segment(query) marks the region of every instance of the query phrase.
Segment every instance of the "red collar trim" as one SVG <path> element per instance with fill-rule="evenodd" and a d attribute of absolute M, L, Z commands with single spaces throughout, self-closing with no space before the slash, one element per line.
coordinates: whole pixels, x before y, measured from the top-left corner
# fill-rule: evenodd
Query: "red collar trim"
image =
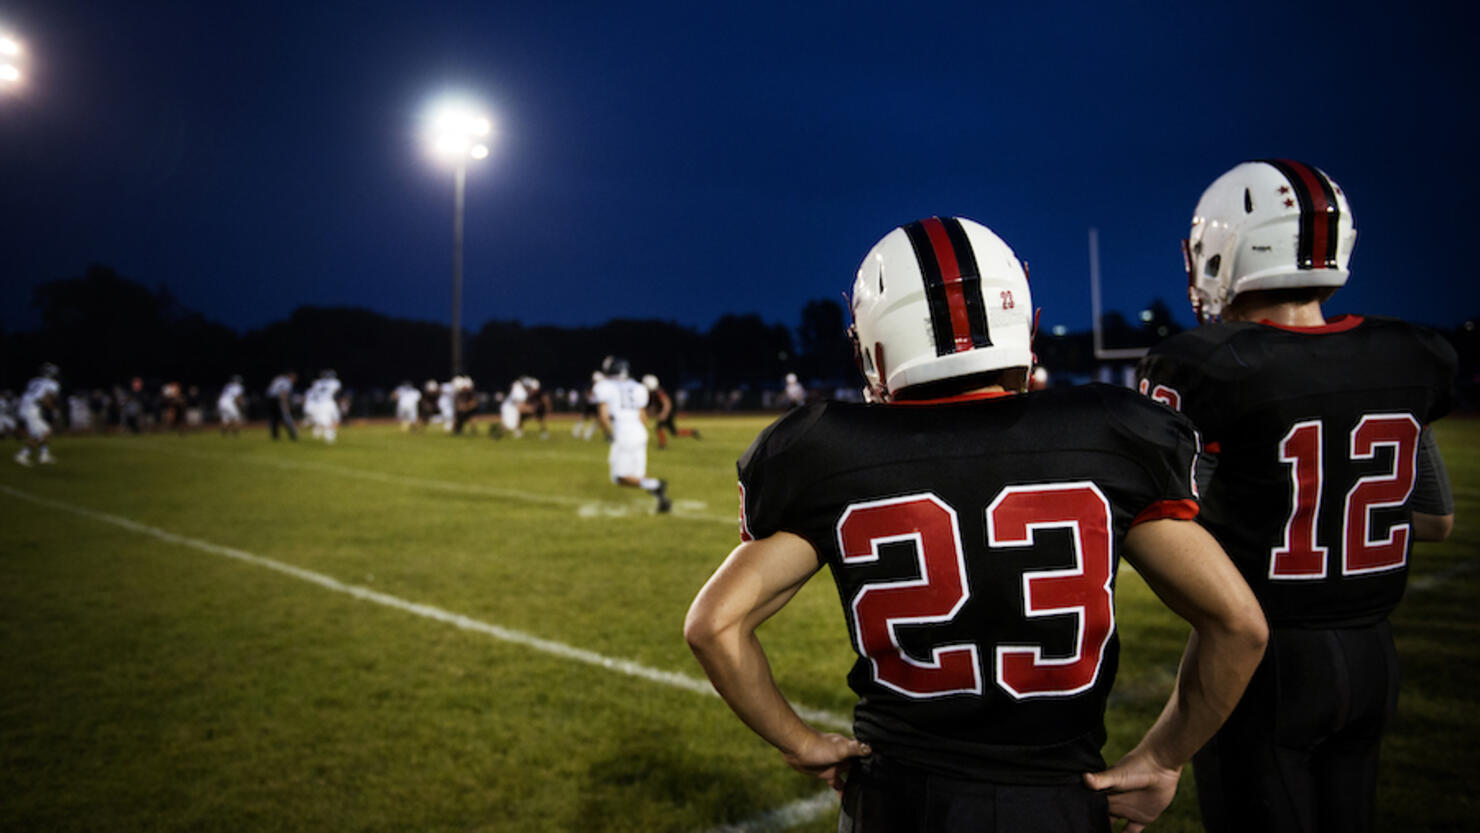
<path fill-rule="evenodd" d="M 1282 325 L 1266 319 L 1258 322 L 1263 325 L 1298 333 L 1310 333 L 1315 334 L 1344 332 L 1360 326 L 1364 321 L 1363 316 L 1342 314 L 1331 319 L 1326 324 L 1315 326 L 1302 326 Z"/>
<path fill-rule="evenodd" d="M 906 400 L 890 402 L 891 405 L 898 405 L 907 406 L 948 404 L 1009 397 L 1019 395 L 1010 391 L 980 391 L 942 398 L 922 400 Z"/>

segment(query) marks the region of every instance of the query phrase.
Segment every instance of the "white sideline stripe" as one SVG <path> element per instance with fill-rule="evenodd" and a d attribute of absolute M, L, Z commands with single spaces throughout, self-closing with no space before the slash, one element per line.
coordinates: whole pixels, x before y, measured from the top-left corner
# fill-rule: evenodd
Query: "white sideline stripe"
<path fill-rule="evenodd" d="M 837 811 L 839 801 L 830 789 L 812 797 L 799 800 L 740 822 L 708 829 L 703 833 L 768 833 L 785 830 Z"/>
<path fill-rule="evenodd" d="M 434 489 L 579 508 L 594 503 L 588 498 L 544 494 L 486 485 L 391 474 L 341 465 L 311 461 L 296 461 L 192 451 L 171 447 L 161 443 L 141 442 L 140 446 L 172 455 L 215 461 L 244 462 L 290 470 L 317 471 L 348 476 L 392 485 L 413 486 Z M 675 511 L 669 517 L 720 522 L 732 525 L 737 523 L 737 518 Z"/>
<path fill-rule="evenodd" d="M 522 632 L 477 620 L 432 606 L 411 602 L 359 586 L 345 584 L 328 576 L 244 551 L 177 534 L 122 517 L 63 502 L 40 497 L 0 484 L 0 491 L 19 499 L 117 526 L 167 542 L 234 559 L 279 572 L 364 601 L 372 602 L 563 658 L 596 666 L 637 678 L 700 694 L 718 697 L 717 693 L 707 681 L 679 673 L 651 668 L 632 661 L 614 658 Z M 841 715 L 824 710 L 797 707 L 796 712 L 806 720 L 832 728 L 849 728 L 852 722 Z"/>
<path fill-rule="evenodd" d="M 1412 579 L 1408 582 L 1408 591 L 1413 592 L 1424 592 L 1440 586 L 1452 579 L 1480 569 L 1480 561 L 1472 560 L 1467 560 L 1445 570 Z"/>

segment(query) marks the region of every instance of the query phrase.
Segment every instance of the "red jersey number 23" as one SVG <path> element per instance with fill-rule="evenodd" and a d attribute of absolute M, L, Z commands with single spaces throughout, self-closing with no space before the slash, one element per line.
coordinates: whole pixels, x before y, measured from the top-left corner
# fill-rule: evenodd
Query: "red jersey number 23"
<path fill-rule="evenodd" d="M 1070 529 L 1074 551 L 1074 564 L 1067 569 L 1031 570 L 1021 573 L 1021 599 L 1025 618 L 1072 614 L 1074 651 L 1066 657 L 1044 657 L 1041 644 L 944 642 L 932 646 L 929 660 L 909 656 L 899 645 L 897 628 L 948 624 L 961 612 L 971 595 L 956 510 L 930 493 L 854 504 L 845 511 L 836 528 L 844 566 L 878 562 L 880 545 L 903 542 L 912 545 L 919 566 L 900 579 L 868 582 L 852 597 L 849 610 L 860 654 L 869 660 L 876 682 L 913 699 L 983 693 L 982 648 L 991 645 L 993 684 L 1015 699 L 1070 696 L 1090 689 L 1098 678 L 1104 652 L 1114 628 L 1112 585 L 1111 511 L 1108 501 L 1092 482 L 1006 487 L 985 510 L 989 557 L 1002 548 L 1035 548 L 1035 529 Z"/>

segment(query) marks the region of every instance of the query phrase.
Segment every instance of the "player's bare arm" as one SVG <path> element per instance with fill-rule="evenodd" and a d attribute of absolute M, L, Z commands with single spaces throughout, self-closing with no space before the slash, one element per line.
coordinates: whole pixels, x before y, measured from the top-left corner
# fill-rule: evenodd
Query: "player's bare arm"
<path fill-rule="evenodd" d="M 698 594 L 687 614 L 684 630 L 686 640 L 717 691 L 746 725 L 781 751 L 788 766 L 826 781 L 840 791 L 850 758 L 870 754 L 867 745 L 838 734 L 820 732 L 803 722 L 777 687 L 764 651 L 755 633 L 760 624 L 782 608 L 821 566 L 815 551 L 805 539 L 790 533 L 780 532 L 766 538 L 743 543 L 735 548 Z"/>
<path fill-rule="evenodd" d="M 1415 540 L 1433 542 L 1446 540 L 1452 531 L 1454 519 L 1453 510 L 1454 502 L 1446 466 L 1430 428 L 1426 426 L 1422 431 L 1417 458 L 1417 476 L 1411 500 L 1411 526 Z"/>
<path fill-rule="evenodd" d="M 1160 815 L 1173 799 L 1182 765 L 1215 733 L 1237 704 L 1264 651 L 1269 631 L 1257 601 L 1241 576 L 1211 535 L 1195 522 L 1165 519 L 1135 525 L 1125 539 L 1125 556 L 1167 606 L 1194 627 L 1181 661 L 1177 681 L 1162 713 L 1137 746 L 1106 772 L 1086 775 L 1086 783 L 1094 789 L 1109 791 L 1111 815 L 1129 820 L 1128 833 L 1136 833 Z"/>

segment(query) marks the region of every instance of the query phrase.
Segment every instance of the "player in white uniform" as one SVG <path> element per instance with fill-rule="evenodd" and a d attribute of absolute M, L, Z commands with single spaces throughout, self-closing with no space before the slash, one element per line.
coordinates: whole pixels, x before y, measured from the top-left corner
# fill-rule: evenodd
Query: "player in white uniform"
<path fill-rule="evenodd" d="M 8 437 L 12 434 L 19 435 L 16 419 L 16 413 L 17 403 L 11 390 L 0 391 L 0 438 Z"/>
<path fill-rule="evenodd" d="M 456 383 L 454 379 L 446 382 L 440 383 L 437 402 L 438 414 L 434 419 L 442 423 L 445 431 L 449 433 L 453 430 L 455 419 L 455 403 Z"/>
<path fill-rule="evenodd" d="M 218 397 L 217 406 L 221 427 L 221 432 L 224 437 L 229 433 L 234 436 L 239 436 L 239 432 L 243 422 L 242 409 L 244 402 L 244 390 L 241 376 L 235 374 L 222 389 Z"/>
<path fill-rule="evenodd" d="M 420 390 L 407 381 L 405 381 L 392 392 L 392 396 L 396 403 L 396 414 L 402 430 L 408 432 L 419 427 L 419 406 L 422 395 Z"/>
<path fill-rule="evenodd" d="M 313 435 L 332 444 L 336 440 L 340 414 L 337 398 L 341 385 L 333 370 L 325 370 L 306 393 L 304 406 L 305 414 L 312 426 Z"/>
<path fill-rule="evenodd" d="M 54 408 L 61 389 L 56 379 L 59 374 L 57 366 L 48 362 L 40 367 L 38 375 L 30 381 L 20 401 L 19 416 L 25 433 L 24 437 L 25 445 L 14 457 L 16 462 L 24 466 L 31 466 L 31 449 L 38 449 L 38 462 L 51 465 L 56 462 L 49 451 L 48 440 L 51 434 L 51 426 L 46 422 L 43 408 Z"/>
<path fill-rule="evenodd" d="M 598 421 L 597 414 L 597 406 L 594 399 L 594 386 L 602 381 L 604 377 L 600 371 L 593 371 L 590 386 L 579 394 L 581 409 L 581 416 L 572 429 L 572 436 L 589 441 L 592 437 Z"/>
<path fill-rule="evenodd" d="M 603 430 L 612 441 L 609 457 L 610 478 L 619 486 L 640 488 L 655 496 L 659 513 L 667 513 L 672 507 L 666 493 L 666 481 L 646 476 L 646 447 L 648 436 L 644 418 L 644 410 L 648 401 L 648 391 L 642 384 L 630 378 L 627 360 L 610 356 L 603 362 L 602 371 L 605 378 L 594 386 L 593 397 L 599 406 L 598 417 Z"/>
<path fill-rule="evenodd" d="M 503 430 L 517 438 L 522 437 L 522 419 L 529 396 L 529 390 L 525 382 L 525 376 L 513 382 L 500 407 L 500 417 Z"/>
<path fill-rule="evenodd" d="M 785 394 L 788 409 L 802 406 L 806 404 L 807 392 L 805 388 L 800 382 L 796 373 L 788 373 L 785 378 Z"/>

